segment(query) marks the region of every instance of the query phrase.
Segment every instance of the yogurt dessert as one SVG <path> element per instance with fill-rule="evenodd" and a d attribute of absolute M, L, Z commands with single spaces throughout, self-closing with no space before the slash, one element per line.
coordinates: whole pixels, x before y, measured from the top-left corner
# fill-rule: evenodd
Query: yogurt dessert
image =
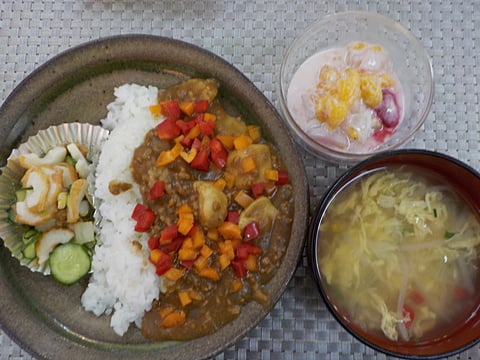
<path fill-rule="evenodd" d="M 403 119 L 404 97 L 400 82 L 394 71 L 392 62 L 387 51 L 380 46 L 363 42 L 355 42 L 344 47 L 334 48 L 316 53 L 304 62 L 293 76 L 288 90 L 287 105 L 292 116 L 305 133 L 318 143 L 338 151 L 364 153 L 375 149 L 393 134 Z"/>

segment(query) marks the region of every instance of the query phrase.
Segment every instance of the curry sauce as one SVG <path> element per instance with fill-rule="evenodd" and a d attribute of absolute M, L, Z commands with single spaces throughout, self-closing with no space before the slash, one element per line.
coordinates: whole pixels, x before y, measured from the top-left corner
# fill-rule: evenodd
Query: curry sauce
<path fill-rule="evenodd" d="M 143 317 L 142 332 L 147 338 L 158 341 L 167 340 L 187 340 L 213 333 L 239 315 L 244 304 L 254 301 L 267 305 L 271 299 L 265 288 L 279 267 L 288 245 L 293 217 L 293 190 L 283 163 L 273 146 L 265 141 L 258 127 L 245 123 L 241 118 L 229 115 L 216 98 L 218 91 L 216 81 L 192 79 L 159 93 L 159 104 L 150 110 L 167 119 L 146 134 L 144 142 L 136 149 L 131 165 L 134 180 L 138 183 L 144 201 L 136 209 L 137 231 L 147 232 L 149 237 L 150 259 L 156 266 L 157 274 L 163 278 L 164 289 L 160 289 L 159 299 Z"/>

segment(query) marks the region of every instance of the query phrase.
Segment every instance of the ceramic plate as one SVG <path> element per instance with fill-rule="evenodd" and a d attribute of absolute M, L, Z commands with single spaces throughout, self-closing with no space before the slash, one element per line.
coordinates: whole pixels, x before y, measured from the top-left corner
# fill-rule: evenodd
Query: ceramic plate
<path fill-rule="evenodd" d="M 86 281 L 67 287 L 58 284 L 52 279 L 21 266 L 0 241 L 0 324 L 5 333 L 35 357 L 45 359 L 64 359 L 67 353 L 69 359 L 195 359 L 211 357 L 236 342 L 266 316 L 284 291 L 296 268 L 303 249 L 308 213 L 308 186 L 301 158 L 278 113 L 267 99 L 249 80 L 230 64 L 210 52 L 180 41 L 147 35 L 128 35 L 102 39 L 84 44 L 60 54 L 37 69 L 16 88 L 0 108 L 0 166 L 4 165 L 11 150 L 39 131 L 53 125 L 69 122 L 98 124 L 107 114 L 106 105 L 114 100 L 113 89 L 125 83 L 135 83 L 163 88 L 189 77 L 214 77 L 219 81 L 221 101 L 228 110 L 243 116 L 246 120 L 260 125 L 266 138 L 277 147 L 289 171 L 295 191 L 295 215 L 288 248 L 282 266 L 267 287 L 273 301 L 266 308 L 254 302 L 245 306 L 238 318 L 211 335 L 183 343 L 151 342 L 143 338 L 139 330 L 133 327 L 121 338 L 110 329 L 108 316 L 97 317 L 83 310 L 80 300 Z"/>

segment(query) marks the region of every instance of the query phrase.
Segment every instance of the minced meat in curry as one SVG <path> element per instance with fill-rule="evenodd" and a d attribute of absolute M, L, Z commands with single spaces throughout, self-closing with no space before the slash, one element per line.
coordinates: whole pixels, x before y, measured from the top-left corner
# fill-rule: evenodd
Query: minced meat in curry
<path fill-rule="evenodd" d="M 273 147 L 262 138 L 259 127 L 246 124 L 241 118 L 229 115 L 222 107 L 217 98 L 218 87 L 214 80 L 191 79 L 158 93 L 158 104 L 151 107 L 151 112 L 166 118 L 158 126 L 147 133 L 143 144 L 136 149 L 131 165 L 134 180 L 139 184 L 144 203 L 136 205 L 132 216 L 137 222 L 135 230 L 149 234 L 150 261 L 156 265 L 157 274 L 163 277 L 165 288 L 142 320 L 142 332 L 148 338 L 154 340 L 186 340 L 203 336 L 214 332 L 239 315 L 243 304 L 253 300 L 268 305 L 269 295 L 263 288 L 274 275 L 280 265 L 288 244 L 293 214 L 293 190 L 283 163 Z"/>

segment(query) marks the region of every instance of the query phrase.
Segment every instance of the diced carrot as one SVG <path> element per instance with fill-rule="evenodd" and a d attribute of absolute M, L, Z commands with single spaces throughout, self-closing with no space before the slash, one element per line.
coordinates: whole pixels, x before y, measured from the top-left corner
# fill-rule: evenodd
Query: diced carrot
<path fill-rule="evenodd" d="M 202 255 L 201 255 L 195 260 L 194 265 L 195 269 L 196 269 L 199 271 L 205 268 L 209 265 L 209 261 L 208 258 Z"/>
<path fill-rule="evenodd" d="M 241 239 L 232 239 L 231 241 L 233 249 L 236 250 L 239 245 L 243 243 L 243 240 Z"/>
<path fill-rule="evenodd" d="M 161 106 L 160 104 L 156 104 L 154 105 L 150 105 L 149 108 L 150 113 L 154 115 L 162 115 Z"/>
<path fill-rule="evenodd" d="M 252 156 L 248 156 L 244 158 L 243 158 L 241 162 L 241 166 L 244 173 L 249 173 L 256 169 L 256 164 L 254 159 Z"/>
<path fill-rule="evenodd" d="M 181 305 L 184 307 L 188 305 L 192 302 L 192 298 L 190 296 L 188 291 L 184 291 L 184 290 L 182 291 L 178 291 L 178 295 Z"/>
<path fill-rule="evenodd" d="M 258 270 L 258 260 L 257 256 L 253 255 L 248 255 L 244 262 L 244 265 L 247 270 L 253 272 L 257 272 Z"/>
<path fill-rule="evenodd" d="M 222 241 L 218 242 L 219 252 L 223 255 L 228 256 L 226 257 L 230 260 L 233 260 L 235 256 L 235 250 L 233 244 L 231 240 L 224 240 L 226 241 Z"/>
<path fill-rule="evenodd" d="M 243 286 L 242 281 L 239 279 L 234 279 L 231 283 L 231 288 L 232 292 L 236 292 L 240 290 Z"/>
<path fill-rule="evenodd" d="M 254 141 L 247 135 L 243 134 L 234 138 L 234 147 L 236 150 L 240 150 L 240 151 L 245 149 Z"/>
<path fill-rule="evenodd" d="M 170 150 L 162 151 L 159 155 L 156 160 L 156 166 L 159 167 L 167 165 L 175 161 L 183 150 L 183 146 L 179 143 L 175 143 L 175 144 Z"/>
<path fill-rule="evenodd" d="M 218 258 L 218 263 L 219 261 L 220 268 L 222 271 L 224 270 L 230 265 L 231 261 L 231 260 L 228 255 L 224 254 L 221 254 Z"/>
<path fill-rule="evenodd" d="M 217 241 L 219 239 L 219 235 L 218 230 L 214 228 L 210 228 L 207 232 L 207 238 L 213 241 Z"/>
<path fill-rule="evenodd" d="M 234 198 L 234 201 L 242 207 L 245 208 L 249 206 L 254 200 L 251 196 L 249 196 L 246 192 L 241 190 L 242 191 L 237 192 L 237 193 Z"/>
<path fill-rule="evenodd" d="M 194 148 L 192 148 L 187 152 L 188 151 L 183 151 L 180 153 L 180 157 L 187 163 L 191 163 L 198 153 L 198 150 Z"/>
<path fill-rule="evenodd" d="M 179 106 L 183 113 L 189 116 L 194 112 L 195 106 L 195 102 L 193 101 L 184 101 L 180 103 Z"/>
<path fill-rule="evenodd" d="M 189 296 L 192 300 L 201 301 L 203 299 L 201 294 L 198 292 L 194 290 L 189 290 L 188 292 Z"/>
<path fill-rule="evenodd" d="M 198 124 L 191 128 L 187 135 L 187 137 L 191 138 L 192 139 L 197 138 L 200 134 L 200 127 Z"/>
<path fill-rule="evenodd" d="M 176 212 L 178 216 L 177 224 L 178 226 L 178 230 L 182 235 L 186 235 L 190 232 L 194 225 L 194 216 L 192 208 L 187 204 L 183 204 Z"/>
<path fill-rule="evenodd" d="M 193 231 L 192 235 L 191 236 L 192 240 L 192 244 L 193 248 L 198 249 L 202 248 L 203 245 L 204 247 L 205 241 L 205 237 L 202 228 L 198 227 L 196 227 Z"/>
<path fill-rule="evenodd" d="M 265 172 L 265 178 L 268 180 L 274 181 L 278 181 L 279 176 L 278 171 L 279 170 L 271 169 L 266 169 Z"/>
<path fill-rule="evenodd" d="M 163 255 L 164 257 L 164 252 L 158 248 L 151 251 L 149 257 L 150 261 L 154 264 L 157 264 L 161 258 Z"/>
<path fill-rule="evenodd" d="M 194 225 L 194 217 L 193 213 L 181 213 L 177 222 L 178 228 L 178 232 L 182 234 L 183 235 L 187 235 L 193 227 Z"/>
<path fill-rule="evenodd" d="M 213 185 L 218 189 L 222 191 L 225 189 L 226 185 L 226 180 L 223 178 L 219 178 L 213 182 Z"/>
<path fill-rule="evenodd" d="M 192 248 L 185 248 L 182 246 L 183 247 L 179 249 L 178 254 L 178 258 L 180 261 L 189 260 L 194 260 L 197 258 L 198 254 L 198 252 Z"/>
<path fill-rule="evenodd" d="M 189 213 L 193 213 L 193 210 L 190 205 L 187 204 L 183 204 L 177 209 L 176 214 Z"/>
<path fill-rule="evenodd" d="M 163 318 L 164 318 L 170 314 L 171 313 L 175 311 L 175 308 L 171 306 L 163 306 L 156 311 L 159 316 Z"/>
<path fill-rule="evenodd" d="M 199 271 L 199 275 L 202 277 L 210 279 L 214 281 L 218 281 L 220 280 L 220 276 L 216 268 L 210 267 L 205 267 Z"/>
<path fill-rule="evenodd" d="M 193 242 L 191 237 L 188 237 L 183 241 L 182 248 L 186 248 L 193 249 Z"/>
<path fill-rule="evenodd" d="M 224 239 L 241 239 L 242 237 L 241 231 L 239 225 L 231 222 L 225 221 L 217 228 L 218 232 L 222 235 Z"/>
<path fill-rule="evenodd" d="M 213 253 L 213 251 L 208 245 L 204 244 L 200 250 L 200 253 L 201 255 L 206 257 L 206 258 L 210 257 Z"/>
<path fill-rule="evenodd" d="M 185 312 L 181 311 L 174 311 L 163 318 L 163 321 L 161 322 L 161 326 L 165 328 L 170 328 L 182 325 L 185 321 L 186 320 L 186 316 Z"/>
<path fill-rule="evenodd" d="M 212 122 L 216 121 L 216 115 L 212 113 L 207 113 L 209 112 L 205 113 L 204 114 L 204 121 L 214 121 Z"/>
<path fill-rule="evenodd" d="M 217 135 L 216 138 L 222 143 L 224 147 L 230 150 L 234 148 L 234 141 L 235 137 L 234 136 L 226 135 Z"/>
<path fill-rule="evenodd" d="M 165 272 L 163 276 L 168 279 L 175 282 L 180 279 L 183 275 L 184 274 L 183 270 L 176 268 L 172 267 L 172 268 Z"/>
<path fill-rule="evenodd" d="M 261 137 L 261 131 L 259 126 L 252 125 L 248 125 L 247 127 L 247 131 L 250 138 L 255 142 L 257 142 Z"/>
<path fill-rule="evenodd" d="M 223 178 L 225 179 L 226 183 L 226 187 L 227 189 L 231 189 L 235 186 L 236 180 L 236 179 L 235 175 L 226 171 L 227 172 L 224 172 Z"/>

